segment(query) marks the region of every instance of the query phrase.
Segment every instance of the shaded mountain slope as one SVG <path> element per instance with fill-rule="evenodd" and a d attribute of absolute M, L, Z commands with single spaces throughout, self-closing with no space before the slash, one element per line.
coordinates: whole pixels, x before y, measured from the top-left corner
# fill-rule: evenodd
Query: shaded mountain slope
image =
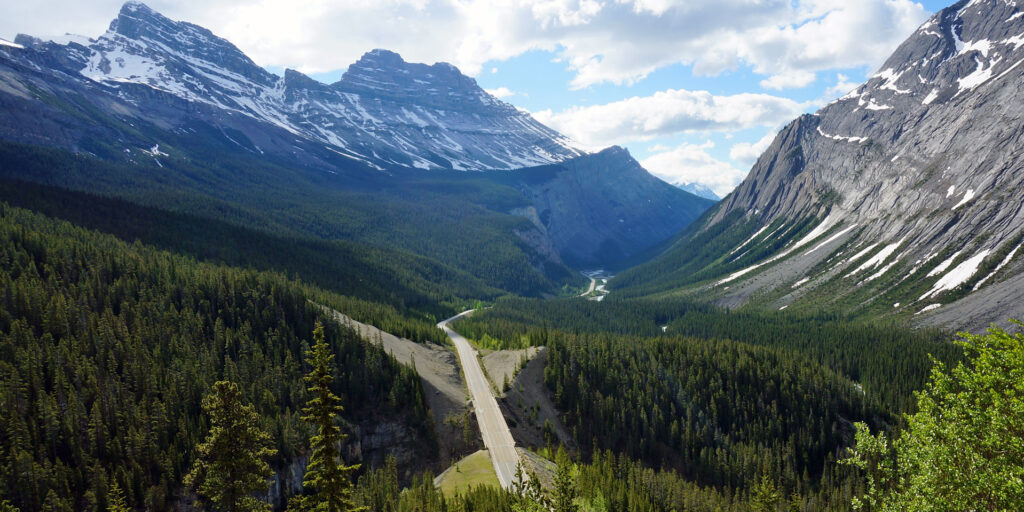
<path fill-rule="evenodd" d="M 19 35 L 16 46 L 0 46 L 0 140 L 10 143 L 0 168 L 10 178 L 119 197 L 164 208 L 297 236 L 346 240 L 409 251 L 467 271 L 492 286 L 516 293 L 551 293 L 579 279 L 563 262 L 599 265 L 641 252 L 665 240 L 707 205 L 687 192 L 669 193 L 631 159 L 610 151 L 587 156 L 565 138 L 514 107 L 493 98 L 450 64 L 409 64 L 392 52 L 377 49 L 366 54 L 335 84 L 322 84 L 291 70 L 280 77 L 260 68 L 229 42 L 196 25 L 170 20 L 136 1 L 126 3 L 106 33 L 95 39 L 69 37 L 57 43 Z M 560 181 L 542 191 L 479 176 L 542 165 L 564 165 Z M 552 210 L 554 219 L 582 219 L 574 222 L 536 223 L 532 211 Z M 591 190 L 601 190 L 599 202 L 582 199 Z M 39 151 L 19 144 L 51 148 Z M 38 156 L 54 150 L 52 159 Z"/>

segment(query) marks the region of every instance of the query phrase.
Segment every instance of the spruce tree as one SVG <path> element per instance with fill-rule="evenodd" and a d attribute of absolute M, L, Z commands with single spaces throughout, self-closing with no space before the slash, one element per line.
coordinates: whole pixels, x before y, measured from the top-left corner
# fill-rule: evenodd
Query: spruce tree
<path fill-rule="evenodd" d="M 333 356 L 325 339 L 323 326 L 318 322 L 313 334 L 315 344 L 307 353 L 307 361 L 311 367 L 310 373 L 305 377 L 311 397 L 303 411 L 302 419 L 311 424 L 316 432 L 310 439 L 312 452 L 303 481 L 304 488 L 313 490 L 312 493 L 292 499 L 291 509 L 330 512 L 346 512 L 366 509 L 356 507 L 354 501 L 354 490 L 351 480 L 353 473 L 359 469 L 359 465 L 346 466 L 341 458 L 340 446 L 347 437 L 337 425 L 336 418 L 344 409 L 339 405 L 340 399 L 329 389 L 333 379 Z"/>
<path fill-rule="evenodd" d="M 782 497 L 776 487 L 774 482 L 768 474 L 763 474 L 759 483 L 755 485 L 751 492 L 750 505 L 752 510 L 756 512 L 773 512 L 777 510 L 779 505 L 782 501 Z"/>
<path fill-rule="evenodd" d="M 123 492 L 116 480 L 114 480 L 109 491 L 107 498 L 107 512 L 130 512 L 131 508 L 128 506 Z"/>
<path fill-rule="evenodd" d="M 242 405 L 238 385 L 228 381 L 219 381 L 214 384 L 214 392 L 203 399 L 202 408 L 210 416 L 211 428 L 206 440 L 197 447 L 198 455 L 192 469 L 185 479 L 185 483 L 211 502 L 215 509 L 230 512 L 264 511 L 271 509 L 268 504 L 256 498 L 254 494 L 267 491 L 269 487 L 268 478 L 274 474 L 265 460 L 277 451 L 266 446 L 271 436 L 259 427 L 259 416 L 252 405 Z"/>
<path fill-rule="evenodd" d="M 577 496 L 576 479 L 576 466 L 572 462 L 561 445 L 560 445 L 556 454 L 555 461 L 557 465 L 554 481 L 554 512 L 577 512 L 578 508 L 576 501 Z"/>

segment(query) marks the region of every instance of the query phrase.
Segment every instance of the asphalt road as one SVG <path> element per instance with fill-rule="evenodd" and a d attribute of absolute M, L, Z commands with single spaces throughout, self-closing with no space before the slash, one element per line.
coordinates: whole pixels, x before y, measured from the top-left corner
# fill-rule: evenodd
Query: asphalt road
<path fill-rule="evenodd" d="M 475 413 L 485 446 L 489 452 L 491 460 L 501 486 L 507 490 L 512 486 L 520 459 L 511 433 L 498 405 L 491 386 L 484 375 L 475 350 L 464 337 L 448 327 L 448 323 L 474 311 L 470 310 L 436 324 L 449 336 L 456 348 L 469 390 Z"/>

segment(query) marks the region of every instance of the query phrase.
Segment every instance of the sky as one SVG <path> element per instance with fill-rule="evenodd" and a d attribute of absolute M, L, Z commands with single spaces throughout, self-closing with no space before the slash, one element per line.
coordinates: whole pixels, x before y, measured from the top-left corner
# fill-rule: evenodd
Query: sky
<path fill-rule="evenodd" d="M 259 65 L 279 74 L 286 68 L 297 69 L 325 82 L 333 82 L 366 51 L 379 47 L 399 52 L 408 62 L 451 62 L 496 96 L 520 108 L 590 149 L 622 145 L 652 173 L 672 183 L 701 183 L 723 196 L 738 184 L 781 127 L 802 113 L 812 112 L 864 82 L 905 38 L 932 14 L 954 0 L 241 0 L 152 0 L 145 3 L 170 18 L 196 23 L 233 42 Z M 45 38 L 69 33 L 93 37 L 101 35 L 121 7 L 122 0 L 0 0 L 0 37 L 10 40 L 19 32 Z"/>

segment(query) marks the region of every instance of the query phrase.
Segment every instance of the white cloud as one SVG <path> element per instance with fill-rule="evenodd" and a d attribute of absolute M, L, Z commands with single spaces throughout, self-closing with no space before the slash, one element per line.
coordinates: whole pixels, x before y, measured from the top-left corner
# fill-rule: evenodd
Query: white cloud
<path fill-rule="evenodd" d="M 495 89 L 485 89 L 485 92 L 499 99 L 513 96 L 518 95 L 518 93 L 509 89 L 506 87 L 500 87 Z"/>
<path fill-rule="evenodd" d="M 712 141 L 698 145 L 685 143 L 671 150 L 653 155 L 641 161 L 641 165 L 655 175 L 673 184 L 700 183 L 712 189 L 719 197 L 723 197 L 733 190 L 745 177 L 746 171 L 741 170 L 726 162 L 720 161 L 706 151 L 714 147 Z"/>
<path fill-rule="evenodd" d="M 843 96 L 850 92 L 859 86 L 861 83 L 850 81 L 848 76 L 841 73 L 836 74 L 836 84 L 827 88 L 823 96 L 823 102 L 826 103 L 835 99 Z"/>
<path fill-rule="evenodd" d="M 575 74 L 572 86 L 583 87 L 604 82 L 631 83 L 664 66 L 679 63 L 693 66 L 697 74 L 713 75 L 744 64 L 765 77 L 765 87 L 802 87 L 816 71 L 877 65 L 927 17 L 924 8 L 913 0 L 688 0 L 361 0 L 303 2 L 300 9 L 291 0 L 150 0 L 151 6 L 171 17 L 200 24 L 233 41 L 260 65 L 292 67 L 309 73 L 343 69 L 371 48 L 389 48 L 417 62 L 448 61 L 475 76 L 487 61 L 507 59 L 535 49 L 554 51 Z M 32 2 L 0 2 L 0 36 L 12 37 L 17 31 L 49 37 L 69 32 L 95 36 L 102 32 L 119 7 L 120 0 L 34 0 Z"/>
<path fill-rule="evenodd" d="M 794 70 L 771 76 L 764 80 L 760 81 L 761 88 L 780 90 L 790 88 L 800 88 L 808 86 L 815 81 L 816 77 L 815 73 L 801 70 Z"/>
<path fill-rule="evenodd" d="M 588 146 L 605 146 L 693 132 L 727 131 L 740 130 L 758 126 L 776 126 L 791 120 L 803 111 L 804 106 L 790 99 L 763 94 L 740 94 L 725 96 L 717 96 L 705 91 L 667 90 L 644 97 L 634 97 L 602 105 L 575 107 L 556 113 L 546 110 L 533 113 L 538 120 Z"/>
<path fill-rule="evenodd" d="M 767 132 L 765 136 L 753 143 L 742 142 L 733 145 L 730 150 L 730 159 L 735 162 L 743 168 L 749 169 L 769 146 L 778 133 L 778 129 L 773 128 Z"/>

